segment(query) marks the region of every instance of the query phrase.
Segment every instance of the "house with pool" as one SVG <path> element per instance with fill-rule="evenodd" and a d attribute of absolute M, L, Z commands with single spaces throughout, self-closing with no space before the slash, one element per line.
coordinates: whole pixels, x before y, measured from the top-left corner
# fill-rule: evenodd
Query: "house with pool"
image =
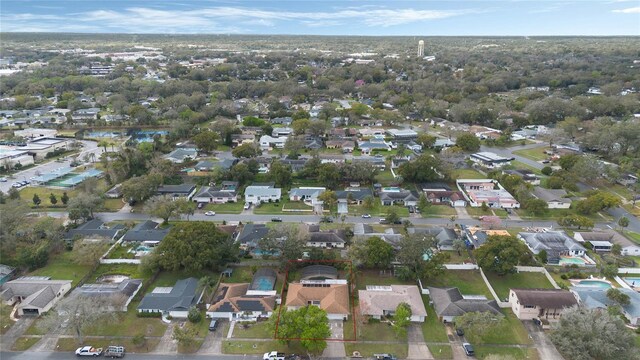
<path fill-rule="evenodd" d="M 624 288 L 617 288 L 623 293 L 629 296 L 629 303 L 625 305 L 621 305 L 607 297 L 607 289 L 603 288 L 588 286 L 575 286 L 570 288 L 571 293 L 573 293 L 580 306 L 589 309 L 601 309 L 605 310 L 611 306 L 619 306 L 622 313 L 628 319 L 630 324 L 634 326 L 640 325 L 640 294 L 636 291 Z"/>
<path fill-rule="evenodd" d="M 549 321 L 558 320 L 564 311 L 569 308 L 577 305 L 577 301 L 571 292 L 566 290 L 554 289 L 515 289 L 511 288 L 509 295 L 509 302 L 514 313 L 520 320 L 531 320 L 537 318 L 544 319 Z"/>
<path fill-rule="evenodd" d="M 211 304 L 207 304 L 207 310 L 206 315 L 211 318 L 226 319 L 233 321 L 256 321 L 260 318 L 268 318 L 272 314 L 278 300 L 277 292 L 275 289 L 275 284 L 277 280 L 277 274 L 273 269 L 267 268 L 260 268 L 254 273 L 251 283 L 221 283 L 215 295 Z"/>
<path fill-rule="evenodd" d="M 536 255 L 543 251 L 547 253 L 547 264 L 554 265 L 570 265 L 575 264 L 579 266 L 595 265 L 595 262 L 586 255 L 586 248 L 562 231 L 548 231 L 537 233 L 523 232 L 519 233 L 517 237 L 526 244 L 529 249 Z"/>

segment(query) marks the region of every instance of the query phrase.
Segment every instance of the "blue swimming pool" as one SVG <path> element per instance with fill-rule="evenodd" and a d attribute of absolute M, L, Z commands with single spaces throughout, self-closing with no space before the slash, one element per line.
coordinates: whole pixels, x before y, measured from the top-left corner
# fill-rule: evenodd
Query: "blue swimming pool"
<path fill-rule="evenodd" d="M 622 279 L 629 285 L 633 287 L 640 287 L 640 277 L 626 277 Z"/>
<path fill-rule="evenodd" d="M 577 286 L 583 286 L 599 288 L 607 289 L 612 287 L 613 286 L 609 283 L 604 281 L 596 280 L 582 280 L 578 282 Z"/>
<path fill-rule="evenodd" d="M 254 280 L 254 284 L 252 287 L 254 290 L 267 291 L 273 290 L 275 283 L 272 278 L 268 277 L 259 277 L 255 279 Z"/>

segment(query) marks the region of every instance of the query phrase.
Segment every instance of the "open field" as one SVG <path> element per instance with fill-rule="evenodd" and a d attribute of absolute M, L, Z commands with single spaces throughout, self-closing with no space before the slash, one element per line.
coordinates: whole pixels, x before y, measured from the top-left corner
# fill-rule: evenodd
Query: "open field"
<path fill-rule="evenodd" d="M 43 187 L 38 187 L 28 186 L 22 188 L 19 193 L 20 193 L 20 198 L 26 201 L 30 205 L 34 205 L 32 201 L 34 194 L 37 194 L 41 201 L 40 208 L 45 207 L 49 207 L 54 206 L 50 201 L 50 194 L 54 194 L 58 200 L 54 207 L 67 207 L 62 203 L 61 198 L 64 192 L 66 192 L 69 198 L 72 199 L 78 195 L 79 191 L 70 189 L 68 190 L 54 189 Z"/>
<path fill-rule="evenodd" d="M 507 299 L 509 295 L 509 288 L 534 288 L 553 289 L 552 285 L 543 273 L 529 272 L 523 272 L 501 276 L 491 272 L 486 272 L 485 274 L 500 299 Z"/>

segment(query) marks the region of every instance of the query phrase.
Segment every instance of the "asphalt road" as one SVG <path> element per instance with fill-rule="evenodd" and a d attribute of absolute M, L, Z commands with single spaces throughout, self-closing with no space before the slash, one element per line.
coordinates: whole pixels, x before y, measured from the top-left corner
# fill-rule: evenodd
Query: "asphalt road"
<path fill-rule="evenodd" d="M 237 355 L 191 355 L 175 354 L 169 355 L 147 354 L 135 354 L 127 353 L 125 359 L 143 360 L 162 359 L 205 359 L 220 360 L 261 359 L 261 356 L 253 355 L 249 356 Z M 76 357 L 72 352 L 0 352 L 0 359 L 5 360 L 68 360 Z"/>
<path fill-rule="evenodd" d="M 0 182 L 0 191 L 7 193 L 11 187 L 12 183 L 16 181 L 21 181 L 28 180 L 33 177 L 37 176 L 36 173 L 45 174 L 49 173 L 60 167 L 68 167 L 71 162 L 71 158 L 62 162 L 52 161 L 47 162 L 17 173 L 9 177 L 7 182 Z M 98 147 L 97 142 L 93 141 L 82 140 L 81 143 L 85 145 L 77 156 L 79 161 L 82 161 L 85 154 L 94 153 L 97 161 L 104 149 Z"/>

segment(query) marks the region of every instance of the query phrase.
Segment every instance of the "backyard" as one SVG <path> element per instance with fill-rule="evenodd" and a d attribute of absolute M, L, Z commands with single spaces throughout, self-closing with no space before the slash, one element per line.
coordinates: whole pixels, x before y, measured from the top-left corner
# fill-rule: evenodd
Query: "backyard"
<path fill-rule="evenodd" d="M 77 285 L 80 280 L 91 271 L 92 267 L 91 265 L 79 265 L 74 262 L 74 258 L 75 254 L 71 251 L 63 251 L 62 253 L 55 255 L 51 258 L 49 260 L 46 266 L 35 270 L 27 275 L 32 276 L 47 276 L 54 280 L 72 280 L 72 286 Z"/>
<path fill-rule="evenodd" d="M 553 289 L 553 285 L 551 284 L 543 273 L 531 272 L 523 272 L 501 276 L 491 272 L 485 272 L 485 274 L 499 298 L 502 299 L 508 299 L 510 288 L 530 288 Z"/>
<path fill-rule="evenodd" d="M 428 286 L 441 287 L 458 287 L 460 291 L 463 295 L 484 295 L 489 299 L 493 298 L 489 290 L 485 284 L 478 270 L 447 270 L 445 273 L 436 279 L 425 281 L 422 282 L 424 287 Z"/>
<path fill-rule="evenodd" d="M 392 272 L 389 270 L 385 271 L 365 270 L 359 273 L 356 273 L 356 277 L 357 289 L 360 290 L 366 289 L 366 285 L 380 285 L 385 286 L 402 284 L 409 285 L 417 285 L 412 281 L 403 281 L 392 275 Z"/>

